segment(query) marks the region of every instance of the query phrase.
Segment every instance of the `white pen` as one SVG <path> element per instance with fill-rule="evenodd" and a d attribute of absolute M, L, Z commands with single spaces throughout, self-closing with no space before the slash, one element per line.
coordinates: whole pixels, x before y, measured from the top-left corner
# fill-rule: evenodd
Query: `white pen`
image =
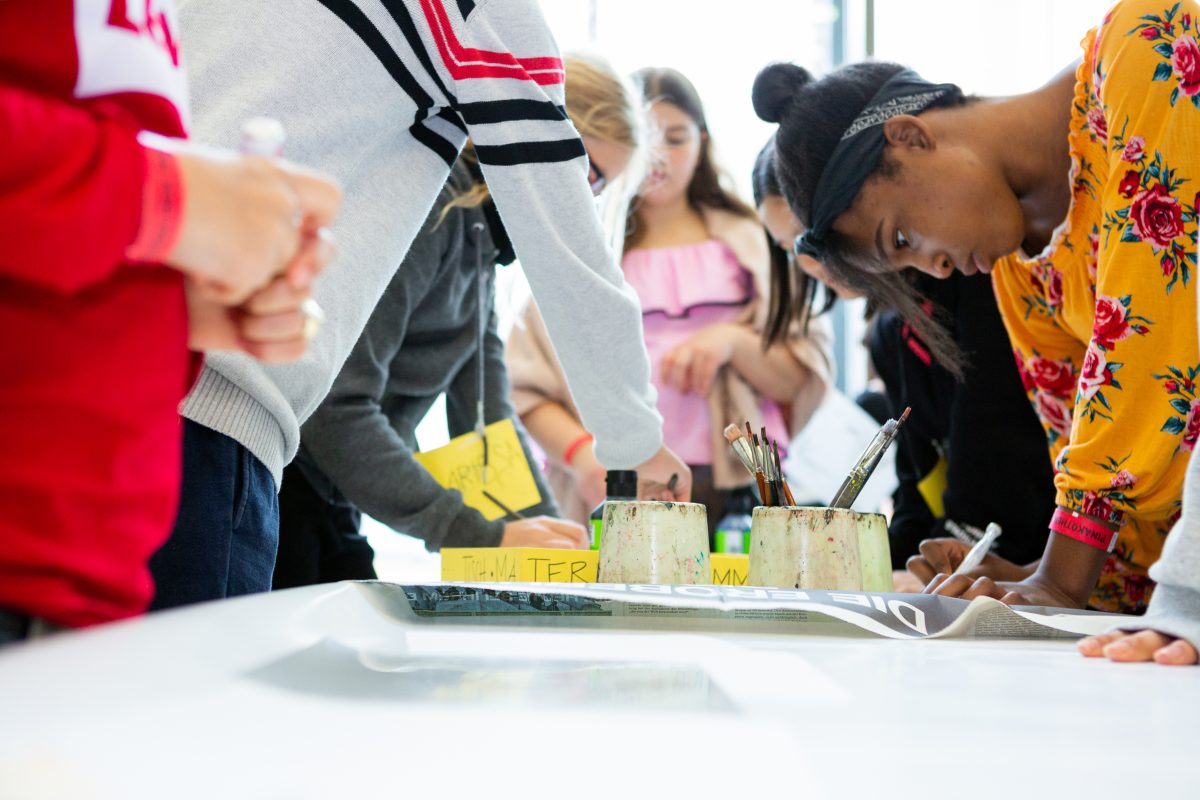
<path fill-rule="evenodd" d="M 1001 533 L 1001 527 L 995 523 L 989 523 L 984 534 L 976 544 L 972 547 L 958 567 L 954 571 L 953 575 L 960 575 L 979 566 L 990 551 L 993 544 Z"/>

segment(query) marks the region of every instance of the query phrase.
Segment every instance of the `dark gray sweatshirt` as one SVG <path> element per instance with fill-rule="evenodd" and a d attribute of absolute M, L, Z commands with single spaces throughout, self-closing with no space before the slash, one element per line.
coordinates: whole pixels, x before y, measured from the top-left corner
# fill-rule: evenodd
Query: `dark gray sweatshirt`
<path fill-rule="evenodd" d="M 536 480 L 543 502 L 523 513 L 557 515 L 552 495 L 530 455 L 526 435 L 509 402 L 509 385 L 493 306 L 495 269 L 499 248 L 508 249 L 496 215 L 481 208 L 452 210 L 441 219 L 444 204 L 471 184 L 470 174 L 459 162 L 403 262 L 386 289 L 327 397 L 302 427 L 298 464 L 317 487 L 329 481 L 362 511 L 398 531 L 423 539 L 430 552 L 445 547 L 497 546 L 506 520 L 487 521 L 479 512 L 465 505 L 459 491 L 445 489 L 414 459 L 416 426 L 442 392 L 446 392 L 449 435 L 453 437 L 475 430 L 478 375 L 479 292 L 481 284 L 487 324 L 483 340 L 485 417 L 487 423 L 512 417 Z M 485 223 L 481 233 L 475 229 L 476 223 Z M 479 281 L 482 249 L 483 281 Z"/>

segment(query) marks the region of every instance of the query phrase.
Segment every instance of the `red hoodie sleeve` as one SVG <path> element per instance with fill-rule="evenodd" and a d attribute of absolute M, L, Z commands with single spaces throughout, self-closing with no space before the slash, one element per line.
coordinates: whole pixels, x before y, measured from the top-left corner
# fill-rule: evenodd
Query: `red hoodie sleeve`
<path fill-rule="evenodd" d="M 182 211 L 182 187 L 174 157 L 140 145 L 136 129 L 92 114 L 82 107 L 0 83 L 0 232 L 5 246 L 0 249 L 0 275 L 65 293 L 78 291 L 103 281 L 129 260 L 157 261 L 170 250 Z"/>

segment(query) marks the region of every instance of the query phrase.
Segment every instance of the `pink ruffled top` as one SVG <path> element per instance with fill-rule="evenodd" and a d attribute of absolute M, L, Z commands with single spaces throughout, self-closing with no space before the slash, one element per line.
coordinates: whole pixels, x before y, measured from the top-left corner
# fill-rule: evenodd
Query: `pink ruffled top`
<path fill-rule="evenodd" d="M 645 340 L 652 367 L 652 380 L 658 391 L 658 409 L 663 417 L 664 442 L 686 463 L 694 465 L 712 464 L 713 425 L 706 396 L 680 393 L 664 383 L 660 369 L 663 357 L 703 329 L 713 325 L 734 322 L 754 296 L 753 276 L 741 266 L 728 246 L 720 240 L 710 239 L 700 243 L 673 247 L 633 250 L 624 256 L 623 265 L 626 280 L 637 291 L 642 305 Z M 764 398 L 761 408 L 768 434 L 782 443 L 788 440 L 785 423 L 779 406 Z M 742 420 L 720 420 L 721 427 Z"/>

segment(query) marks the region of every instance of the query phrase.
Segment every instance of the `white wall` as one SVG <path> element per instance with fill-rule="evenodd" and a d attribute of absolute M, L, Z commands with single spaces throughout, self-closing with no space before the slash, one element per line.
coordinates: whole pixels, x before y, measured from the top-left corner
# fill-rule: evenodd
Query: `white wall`
<path fill-rule="evenodd" d="M 875 58 L 905 63 L 933 82 L 955 82 L 968 92 L 986 95 L 1004 95 L 1029 91 L 1042 85 L 1060 69 L 1082 56 L 1079 43 L 1087 31 L 1100 22 L 1113 0 L 994 0 L 875 0 Z"/>

